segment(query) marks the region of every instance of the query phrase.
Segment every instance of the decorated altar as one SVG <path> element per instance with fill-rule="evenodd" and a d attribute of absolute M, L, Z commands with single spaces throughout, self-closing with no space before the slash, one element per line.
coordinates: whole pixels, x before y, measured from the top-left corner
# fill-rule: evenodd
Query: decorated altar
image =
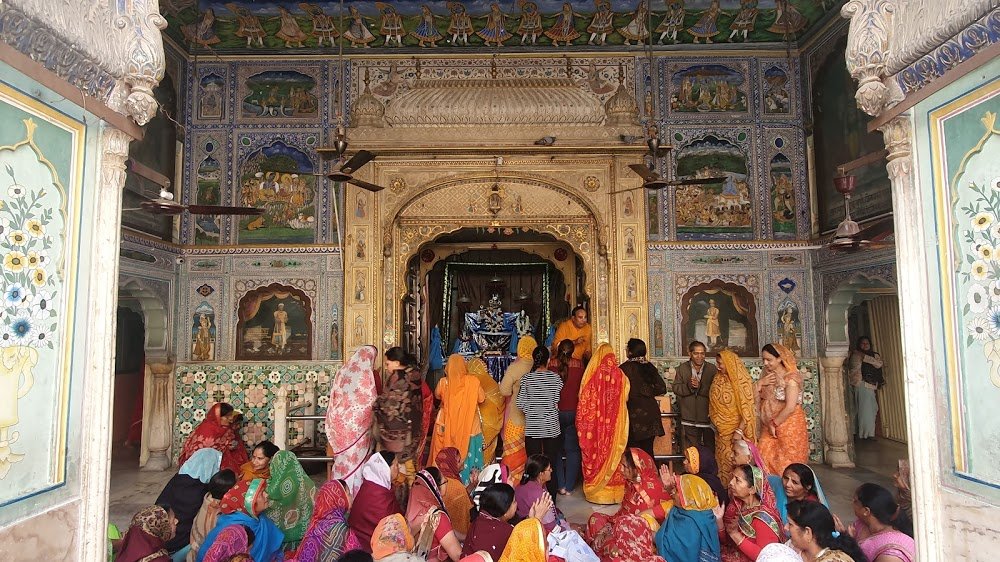
<path fill-rule="evenodd" d="M 512 313 L 503 311 L 499 295 L 493 294 L 486 306 L 480 306 L 478 311 L 464 313 L 463 318 L 463 327 L 461 333 L 452 346 L 452 353 L 462 354 L 468 358 L 478 356 L 484 360 L 491 375 L 495 380 L 499 381 L 507 367 L 516 359 L 517 343 L 523 335 L 532 335 L 533 329 L 530 320 L 525 312 Z"/>

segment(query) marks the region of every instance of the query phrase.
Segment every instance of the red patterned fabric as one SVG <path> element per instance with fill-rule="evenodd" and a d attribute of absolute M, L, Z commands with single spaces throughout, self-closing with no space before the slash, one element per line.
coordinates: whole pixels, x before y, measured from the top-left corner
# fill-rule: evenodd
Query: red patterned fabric
<path fill-rule="evenodd" d="M 630 447 L 629 452 L 636 467 L 637 475 L 636 480 L 625 480 L 625 493 L 618 514 L 638 514 L 663 502 L 672 501 L 672 497 L 665 489 L 660 478 L 655 462 L 644 450 Z M 656 517 L 662 522 L 663 517 Z"/>
<path fill-rule="evenodd" d="M 210 408 L 205 418 L 185 441 L 177 465 L 182 466 L 195 451 L 204 448 L 214 448 L 223 454 L 220 470 L 230 469 L 239 474 L 241 465 L 249 461 L 249 456 L 245 445 L 232 426 L 223 425 L 221 412 L 222 404 L 217 402 Z"/>

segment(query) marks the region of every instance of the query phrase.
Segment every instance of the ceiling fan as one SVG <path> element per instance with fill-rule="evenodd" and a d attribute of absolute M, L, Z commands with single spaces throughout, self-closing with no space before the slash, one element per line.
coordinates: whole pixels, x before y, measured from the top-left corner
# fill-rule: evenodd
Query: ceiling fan
<path fill-rule="evenodd" d="M 174 201 L 174 194 L 169 191 L 170 180 L 161 174 L 133 160 L 129 159 L 127 163 L 129 170 L 161 186 L 158 199 L 151 199 L 133 192 L 134 195 L 143 199 L 138 208 L 124 208 L 123 211 L 135 211 L 142 210 L 154 214 L 172 216 L 185 212 L 196 215 L 260 215 L 264 213 L 264 209 L 253 207 L 219 206 L 215 205 L 184 205 Z"/>
<path fill-rule="evenodd" d="M 694 185 L 707 185 L 723 183 L 727 180 L 727 176 L 699 177 L 671 180 L 661 177 L 655 170 L 655 161 L 669 154 L 673 147 L 669 145 L 663 145 L 651 126 L 647 142 L 649 164 L 630 164 L 629 168 L 643 179 L 642 186 L 610 192 L 612 194 L 621 193 L 643 188 L 656 191 L 670 187 Z"/>
<path fill-rule="evenodd" d="M 893 246 L 890 243 L 876 241 L 893 231 L 893 219 L 891 215 L 877 219 L 863 229 L 850 215 L 849 201 L 855 189 L 855 176 L 847 175 L 834 177 L 835 188 L 845 197 L 845 218 L 837 227 L 833 239 L 827 246 L 831 250 L 848 253 L 858 251 L 862 249 L 873 249 Z"/>

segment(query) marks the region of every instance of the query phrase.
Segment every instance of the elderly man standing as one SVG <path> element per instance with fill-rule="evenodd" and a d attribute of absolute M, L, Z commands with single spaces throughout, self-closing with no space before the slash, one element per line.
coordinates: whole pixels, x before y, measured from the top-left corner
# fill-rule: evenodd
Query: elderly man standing
<path fill-rule="evenodd" d="M 586 308 L 578 305 L 573 310 L 570 318 L 559 325 L 553 339 L 553 346 L 558 346 L 559 342 L 568 339 L 574 342 L 574 350 L 572 357 L 583 361 L 585 365 L 589 360 L 592 353 L 592 328 L 589 322 Z M 556 354 L 555 348 L 552 349 L 552 355 Z"/>
<path fill-rule="evenodd" d="M 709 419 L 709 398 L 711 385 L 717 372 L 716 366 L 705 362 L 707 348 L 702 342 L 695 340 L 688 345 L 689 361 L 677 366 L 672 389 L 677 398 L 681 416 L 682 436 L 684 448 L 696 445 L 702 445 L 714 451 L 715 445 L 714 430 Z"/>

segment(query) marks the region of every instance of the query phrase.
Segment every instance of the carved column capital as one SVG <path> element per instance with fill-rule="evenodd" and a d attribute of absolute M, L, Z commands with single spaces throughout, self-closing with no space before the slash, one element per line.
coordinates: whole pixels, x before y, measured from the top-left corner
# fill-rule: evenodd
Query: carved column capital
<path fill-rule="evenodd" d="M 131 136 L 120 130 L 112 128 L 108 128 L 103 131 L 102 140 L 101 183 L 104 187 L 116 186 L 118 192 L 124 188 L 126 176 L 126 161 L 130 142 L 133 140 Z"/>
<path fill-rule="evenodd" d="M 132 87 L 124 103 L 127 114 L 141 126 L 149 122 L 159 109 L 152 90 L 164 76 L 165 58 L 160 31 L 166 28 L 167 22 L 158 11 L 157 2 L 136 3 L 134 12 L 127 16 L 121 16 L 115 21 L 118 28 L 132 27 L 133 31 L 123 53 L 125 60 L 125 81 Z"/>
<path fill-rule="evenodd" d="M 886 74 L 886 63 L 890 47 L 890 20 L 896 8 L 892 0 L 850 0 L 842 7 L 841 16 L 850 20 L 846 57 L 847 67 L 852 77 L 859 82 L 856 96 L 857 106 L 871 116 L 877 116 L 885 107 L 888 100 L 888 89 L 882 81 Z"/>
<path fill-rule="evenodd" d="M 908 115 L 902 115 L 893 119 L 879 129 L 883 134 L 883 141 L 888 151 L 887 160 L 887 168 L 890 179 L 895 187 L 899 181 L 907 181 L 912 172 L 912 126 Z"/>

